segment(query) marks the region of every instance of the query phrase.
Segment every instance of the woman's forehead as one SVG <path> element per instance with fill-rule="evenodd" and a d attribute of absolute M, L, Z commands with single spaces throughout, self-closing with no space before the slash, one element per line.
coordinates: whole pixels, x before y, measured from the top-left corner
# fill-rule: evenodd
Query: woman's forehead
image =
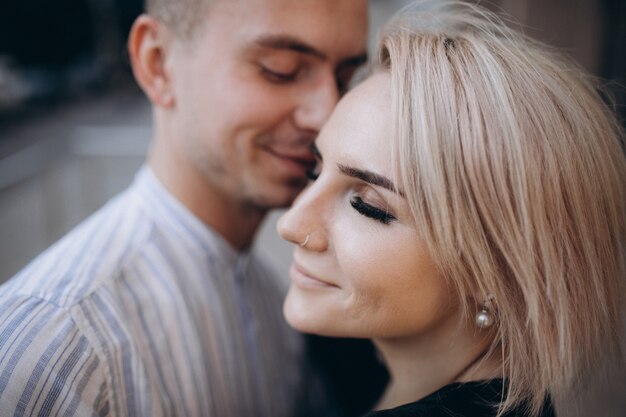
<path fill-rule="evenodd" d="M 371 159 L 380 154 L 388 154 L 390 150 L 391 97 L 390 92 L 390 80 L 388 74 L 378 74 L 369 78 L 349 92 L 339 103 L 329 120 L 320 133 L 316 143 L 322 154 L 330 152 L 334 154 L 361 155 Z"/>

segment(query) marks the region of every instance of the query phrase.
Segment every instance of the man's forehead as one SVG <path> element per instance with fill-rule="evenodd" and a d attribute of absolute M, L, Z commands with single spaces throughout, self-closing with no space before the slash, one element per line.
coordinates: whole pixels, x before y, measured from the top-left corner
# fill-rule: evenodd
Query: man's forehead
<path fill-rule="evenodd" d="M 332 27 L 345 33 L 356 33 L 363 32 L 363 36 L 366 36 L 367 22 L 367 0 L 207 0 L 211 6 L 207 9 L 206 19 L 210 21 L 214 19 L 242 19 L 240 26 L 232 29 L 244 29 L 244 22 L 270 25 L 276 28 L 299 28 L 303 31 L 317 26 L 322 30 L 327 30 Z"/>
<path fill-rule="evenodd" d="M 216 5 L 213 15 L 208 17 L 207 27 L 217 19 L 227 19 L 229 23 L 228 32 L 226 36 L 238 38 L 238 43 L 254 44 L 274 49 L 283 49 L 301 53 L 324 59 L 342 60 L 350 56 L 364 56 L 367 44 L 367 13 L 360 8 L 367 3 L 360 0 L 250 0 L 251 4 L 237 0 L 232 4 Z M 262 10 L 255 11 L 255 5 Z M 340 7 L 335 3 L 345 3 Z M 333 6 L 323 6 L 330 3 Z"/>
<path fill-rule="evenodd" d="M 238 10 L 246 12 L 256 13 L 264 10 L 273 13 L 279 13 L 310 9 L 314 7 L 318 9 L 322 9 L 328 12 L 335 11 L 346 7 L 350 7 L 354 10 L 358 9 L 367 11 L 368 0 L 198 0 L 206 2 L 211 8 L 220 8 L 223 10 Z"/>

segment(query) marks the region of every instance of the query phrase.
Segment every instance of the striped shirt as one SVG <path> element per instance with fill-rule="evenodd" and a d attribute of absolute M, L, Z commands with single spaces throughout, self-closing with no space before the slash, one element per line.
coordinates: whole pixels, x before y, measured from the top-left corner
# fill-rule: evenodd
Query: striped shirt
<path fill-rule="evenodd" d="M 300 411 L 324 403 L 311 397 L 322 391 L 305 385 L 315 381 L 305 371 L 302 337 L 286 326 L 281 312 L 285 286 L 253 253 L 238 253 L 167 192 L 148 168 L 142 168 L 131 186 L 37 258 L 0 289 L 0 416 L 85 416 L 270 416 L 274 417 L 300 415 Z"/>

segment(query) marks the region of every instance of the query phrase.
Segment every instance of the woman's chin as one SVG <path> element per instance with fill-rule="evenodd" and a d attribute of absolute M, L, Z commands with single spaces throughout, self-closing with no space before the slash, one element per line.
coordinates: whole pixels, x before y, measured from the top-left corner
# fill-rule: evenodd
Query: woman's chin
<path fill-rule="evenodd" d="M 322 336 L 335 337 L 346 337 L 341 332 L 337 332 L 337 319 L 333 325 L 329 320 L 328 311 L 321 308 L 318 308 L 310 303 L 303 300 L 291 291 L 289 292 L 283 306 L 283 314 L 288 324 L 294 329 L 304 333 L 314 334 Z"/>
<path fill-rule="evenodd" d="M 315 328 L 313 316 L 311 312 L 308 313 L 304 312 L 304 309 L 300 302 L 295 301 L 291 290 L 289 292 L 283 306 L 283 314 L 288 324 L 293 328 L 301 332 L 309 333 L 313 332 L 311 330 Z"/>

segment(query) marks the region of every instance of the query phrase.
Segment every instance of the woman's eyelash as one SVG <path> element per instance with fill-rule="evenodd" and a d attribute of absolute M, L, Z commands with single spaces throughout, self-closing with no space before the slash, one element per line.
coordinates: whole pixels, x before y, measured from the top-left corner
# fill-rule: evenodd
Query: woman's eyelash
<path fill-rule="evenodd" d="M 354 197 L 350 202 L 351 206 L 358 212 L 363 215 L 378 221 L 384 224 L 389 224 L 396 219 L 393 215 L 388 212 L 384 210 L 379 209 L 371 205 L 366 203 L 359 197 Z"/>

